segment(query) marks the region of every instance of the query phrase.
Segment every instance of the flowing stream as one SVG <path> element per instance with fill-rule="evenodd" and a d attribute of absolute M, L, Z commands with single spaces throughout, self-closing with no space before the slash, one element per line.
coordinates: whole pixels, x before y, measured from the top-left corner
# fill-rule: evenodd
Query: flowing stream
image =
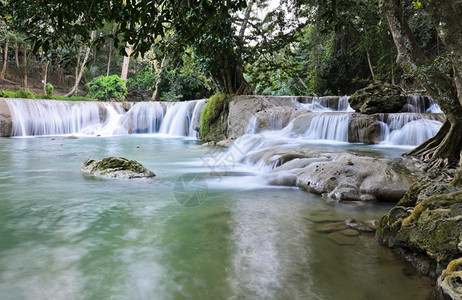
<path fill-rule="evenodd" d="M 294 132 L 293 122 L 283 127 L 282 119 L 276 116 L 270 120 L 269 132 L 255 131 L 257 119 L 251 119 L 246 133 L 232 148 L 205 147 L 195 138 L 204 100 L 170 104 L 155 102 L 134 104 L 127 112 L 121 104 L 99 103 L 68 103 L 39 100 L 30 103 L 25 100 L 8 101 L 13 121 L 13 135 L 28 138 L 0 138 L 0 299 L 323 299 L 327 300 L 388 299 L 430 299 L 435 280 L 420 275 L 409 265 L 386 248 L 377 244 L 372 234 L 364 233 L 351 239 L 352 245 L 339 245 L 321 230 L 324 221 L 344 221 L 348 216 L 360 220 L 377 219 L 388 211 L 393 204 L 332 202 L 296 188 L 267 186 L 263 174 L 274 166 L 248 163 L 246 159 L 252 151 L 280 145 L 310 147 L 319 151 L 366 152 L 371 155 L 395 157 L 403 151 L 395 145 L 406 145 L 412 132 L 429 130 L 430 136 L 442 123 L 404 115 L 383 117 L 384 142 L 379 147 L 347 143 L 349 113 L 348 98 L 334 103 L 316 100 L 300 106 L 316 113 L 303 131 Z M 156 178 L 143 180 L 105 180 L 82 174 L 79 169 L 84 160 L 91 158 L 99 159 L 109 156 L 120 156 L 137 160 L 157 174 Z M 415 111 L 438 109 L 430 102 L 423 105 L 408 101 L 408 112 L 419 106 Z M 397 136 L 401 131 L 405 138 Z"/>
<path fill-rule="evenodd" d="M 258 171 L 237 163 L 223 173 L 204 162 L 211 158 L 220 159 L 226 153 L 221 149 L 200 146 L 197 141 L 181 138 L 164 138 L 147 135 L 130 135 L 115 137 L 86 137 L 75 139 L 56 137 L 0 139 L 0 299 L 396 299 L 426 299 L 430 294 L 433 281 L 415 273 L 411 267 L 393 255 L 390 250 L 378 245 L 371 234 L 361 234 L 354 245 L 340 246 L 315 229 L 321 224 L 309 220 L 314 217 L 343 220 L 348 216 L 363 220 L 380 217 L 392 206 L 387 204 L 325 202 L 318 196 L 293 188 L 269 187 L 259 183 Z M 138 160 L 158 175 L 155 179 L 130 181 L 104 180 L 81 174 L 78 169 L 86 158 L 101 158 L 107 156 L 122 156 Z M 178 194 L 178 178 L 194 178 L 201 175 L 184 189 L 195 195 L 200 186 L 200 206 L 184 207 Z"/>

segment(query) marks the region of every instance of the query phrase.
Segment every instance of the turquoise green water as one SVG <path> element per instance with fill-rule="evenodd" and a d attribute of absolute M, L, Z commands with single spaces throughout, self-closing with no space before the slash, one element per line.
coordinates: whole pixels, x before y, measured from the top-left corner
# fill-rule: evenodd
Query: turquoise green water
<path fill-rule="evenodd" d="M 376 244 L 372 235 L 362 234 L 354 246 L 340 246 L 327 238 L 326 234 L 315 231 L 316 224 L 308 219 L 314 215 L 343 220 L 348 216 L 360 219 L 377 218 L 389 209 L 391 205 L 332 203 L 298 189 L 266 187 L 244 167 L 236 165 L 222 173 L 205 164 L 203 158 L 221 153 L 188 140 L 132 136 L 127 137 L 64 139 L 52 138 L 0 139 L 0 299 L 395 299 L 428 299 L 433 281 L 415 274 L 409 266 L 386 249 Z M 158 175 L 155 179 L 131 181 L 98 179 L 80 174 L 79 167 L 86 158 L 102 158 L 108 156 L 122 156 L 139 161 Z M 184 207 L 175 199 L 175 182 L 183 174 L 201 174 L 200 206 Z M 189 186 L 183 192 L 195 192 L 194 186 Z"/>

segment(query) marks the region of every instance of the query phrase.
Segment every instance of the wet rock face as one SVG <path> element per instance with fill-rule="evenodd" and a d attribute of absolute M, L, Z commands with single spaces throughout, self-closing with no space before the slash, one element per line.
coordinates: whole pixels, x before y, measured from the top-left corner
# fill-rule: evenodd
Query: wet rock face
<path fill-rule="evenodd" d="M 400 111 L 406 103 L 406 98 L 401 96 L 401 89 L 390 84 L 382 83 L 375 83 L 359 90 L 352 95 L 349 100 L 350 105 L 355 111 L 363 114 L 386 113 L 396 113 Z"/>
<path fill-rule="evenodd" d="M 83 164 L 81 168 L 82 172 L 91 174 L 99 177 L 108 178 L 126 179 L 143 178 L 150 178 L 155 176 L 155 174 L 136 161 L 120 157 L 107 157 L 102 160 L 98 161 L 91 159 L 86 160 Z"/>
<path fill-rule="evenodd" d="M 0 99 L 0 137 L 9 137 L 11 136 L 12 128 L 12 120 L 10 111 L 8 106 L 5 100 L 4 99 Z"/>
<path fill-rule="evenodd" d="M 417 184 L 412 186 L 400 202 L 387 214 L 380 219 L 376 235 L 379 243 L 394 248 L 401 248 L 413 253 L 429 257 L 437 266 L 435 270 L 425 271 L 437 275 L 449 262 L 462 256 L 462 191 L 453 191 L 454 185 L 448 185 L 444 187 L 440 182 L 422 185 Z M 419 261 L 414 263 L 418 265 Z"/>
<path fill-rule="evenodd" d="M 348 127 L 348 141 L 354 143 L 358 142 L 370 144 L 376 144 L 380 143 L 384 139 L 382 131 L 380 126 L 380 122 L 379 115 L 366 115 L 357 113 L 353 113 L 350 117 Z"/>

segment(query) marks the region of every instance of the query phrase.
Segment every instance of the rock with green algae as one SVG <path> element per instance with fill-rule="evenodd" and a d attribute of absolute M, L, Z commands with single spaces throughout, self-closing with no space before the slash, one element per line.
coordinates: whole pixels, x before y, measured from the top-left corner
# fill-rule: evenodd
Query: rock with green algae
<path fill-rule="evenodd" d="M 380 244 L 395 248 L 405 249 L 407 251 L 424 256 L 435 262 L 436 268 L 432 273 L 437 274 L 452 260 L 462 256 L 462 247 L 457 247 L 461 241 L 462 223 L 462 191 L 458 191 L 451 193 L 431 196 L 423 200 L 413 208 L 401 206 L 396 206 L 387 214 L 381 218 L 376 232 L 376 236 Z M 414 193 L 414 199 L 419 194 Z M 415 266 L 420 263 L 414 262 Z"/>
<path fill-rule="evenodd" d="M 108 157 L 98 161 L 93 159 L 89 159 L 84 162 L 81 168 L 81 172 L 89 173 L 96 176 L 107 178 L 129 179 L 140 178 L 150 178 L 155 176 L 155 174 L 136 161 L 120 157 Z"/>
<path fill-rule="evenodd" d="M 406 98 L 401 95 L 401 89 L 398 87 L 390 84 L 377 82 L 355 92 L 349 99 L 350 106 L 357 112 L 364 114 L 387 113 L 396 113 L 400 111 L 406 103 Z"/>
<path fill-rule="evenodd" d="M 441 274 L 437 281 L 438 289 L 438 298 L 444 300 L 458 300 L 462 299 L 462 257 L 461 257 L 450 262 L 445 270 Z"/>

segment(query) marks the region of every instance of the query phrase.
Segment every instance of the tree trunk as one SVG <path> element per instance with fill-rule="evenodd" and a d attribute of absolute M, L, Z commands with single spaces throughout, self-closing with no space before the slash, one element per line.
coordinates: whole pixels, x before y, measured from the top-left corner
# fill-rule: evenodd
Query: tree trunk
<path fill-rule="evenodd" d="M 43 91 L 45 95 L 46 93 L 47 76 L 48 73 L 49 61 L 45 61 L 43 65 Z"/>
<path fill-rule="evenodd" d="M 20 65 L 19 60 L 19 48 L 17 40 L 15 43 L 15 60 L 17 68 L 19 68 Z"/>
<path fill-rule="evenodd" d="M 71 91 L 66 94 L 65 97 L 69 97 L 76 93 L 78 89 L 78 86 L 83 75 L 85 66 L 88 60 L 91 50 L 91 46 L 88 46 L 88 47 L 85 53 L 84 59 L 81 65 L 80 70 L 76 78 L 75 83 Z M 91 35 L 90 44 L 93 40 L 95 35 L 95 31 L 92 31 Z"/>
<path fill-rule="evenodd" d="M 462 2 L 458 0 L 448 0 L 444 1 L 434 0 L 421 1 L 428 14 L 437 28 L 439 36 L 450 52 L 450 57 L 453 64 L 454 74 L 452 78 L 440 70 L 428 60 L 417 43 L 404 17 L 403 11 L 400 0 L 383 0 L 383 6 L 398 53 L 397 61 L 407 73 L 414 77 L 427 91 L 430 96 L 437 102 L 447 118 L 445 123 L 436 136 L 430 139 L 415 149 L 406 153 L 417 157 L 428 163 L 428 167 L 452 167 L 461 166 L 462 132 L 462 31 L 458 30 L 461 26 Z"/>
<path fill-rule="evenodd" d="M 9 42 L 7 39 L 5 43 L 5 48 L 3 58 L 3 64 L 2 69 L 0 75 L 0 79 L 4 80 L 8 64 L 8 52 Z"/>
<path fill-rule="evenodd" d="M 132 53 L 132 48 L 128 43 L 125 49 L 127 56 L 124 56 L 122 68 L 121 75 L 121 79 L 125 80 L 127 79 L 129 66 L 131 51 Z"/>
<path fill-rule="evenodd" d="M 375 80 L 375 74 L 373 68 L 372 61 L 371 63 L 370 55 L 368 47 L 364 46 L 366 54 L 367 59 L 370 72 L 373 80 Z"/>
<path fill-rule="evenodd" d="M 159 67 L 157 60 L 154 61 L 154 66 L 156 77 L 154 90 L 151 99 L 154 101 L 158 101 L 160 97 L 160 93 L 158 91 L 159 86 L 161 78 L 160 76 L 162 72 L 165 60 L 164 56 L 161 60 L 160 65 Z"/>
<path fill-rule="evenodd" d="M 113 38 L 111 37 L 109 41 L 108 58 L 107 65 L 107 69 L 106 76 L 109 76 L 110 74 L 111 60 L 113 49 Z M 112 22 L 111 25 L 111 35 L 113 34 L 114 28 L 114 22 Z"/>
<path fill-rule="evenodd" d="M 23 84 L 24 82 L 24 88 L 27 88 L 28 86 L 28 75 L 27 70 L 28 72 L 27 65 L 27 43 L 24 43 L 24 51 L 23 56 L 24 56 L 23 60 L 24 66 L 24 79 Z"/>

